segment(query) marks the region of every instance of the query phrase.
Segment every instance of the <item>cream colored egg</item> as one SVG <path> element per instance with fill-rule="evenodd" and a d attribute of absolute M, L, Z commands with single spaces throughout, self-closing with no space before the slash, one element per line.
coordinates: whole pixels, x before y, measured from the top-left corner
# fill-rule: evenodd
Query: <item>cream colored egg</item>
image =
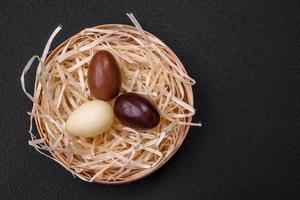
<path fill-rule="evenodd" d="M 114 115 L 113 111 L 111 107 L 107 102 L 99 100 L 94 100 L 83 104 L 80 106 L 71 113 L 67 121 L 66 125 L 66 129 L 67 133 L 75 136 L 88 137 L 99 135 L 108 130 L 111 126 L 113 122 Z"/>

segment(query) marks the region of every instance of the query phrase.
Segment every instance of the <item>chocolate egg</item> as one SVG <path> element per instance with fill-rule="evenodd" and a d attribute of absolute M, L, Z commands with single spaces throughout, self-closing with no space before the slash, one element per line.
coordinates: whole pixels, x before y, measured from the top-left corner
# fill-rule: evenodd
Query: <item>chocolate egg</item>
<path fill-rule="evenodd" d="M 159 123 L 160 119 L 160 115 L 158 111 L 154 105 L 146 98 L 141 95 L 134 93 L 126 93 L 121 95 L 116 99 L 114 107 L 114 112 L 116 116 L 123 125 L 136 129 L 150 129 L 154 127 Z"/>
<path fill-rule="evenodd" d="M 68 118 L 66 125 L 66 129 L 67 133 L 75 136 L 86 137 L 90 137 L 102 134 L 110 128 L 113 122 L 114 116 L 113 110 L 110 105 L 110 104 L 104 101 L 98 100 L 94 100 L 88 102 L 81 105 L 72 112 Z"/>
<path fill-rule="evenodd" d="M 117 62 L 114 57 L 109 51 L 101 50 L 93 56 L 89 65 L 87 79 L 88 77 L 88 86 L 92 95 L 97 99 L 106 101 L 112 99 L 118 95 L 121 85 L 122 81 L 121 80 L 121 73 Z"/>

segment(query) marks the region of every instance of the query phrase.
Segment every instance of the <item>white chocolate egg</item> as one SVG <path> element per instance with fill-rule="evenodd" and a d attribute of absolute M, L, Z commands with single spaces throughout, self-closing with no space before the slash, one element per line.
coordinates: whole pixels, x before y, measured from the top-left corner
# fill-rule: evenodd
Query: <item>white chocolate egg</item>
<path fill-rule="evenodd" d="M 75 136 L 86 137 L 90 137 L 102 134 L 110 128 L 113 122 L 114 114 L 110 104 L 104 101 L 98 100 L 94 100 L 88 102 L 81 105 L 71 113 L 67 121 L 66 125 L 66 129 L 67 133 Z"/>

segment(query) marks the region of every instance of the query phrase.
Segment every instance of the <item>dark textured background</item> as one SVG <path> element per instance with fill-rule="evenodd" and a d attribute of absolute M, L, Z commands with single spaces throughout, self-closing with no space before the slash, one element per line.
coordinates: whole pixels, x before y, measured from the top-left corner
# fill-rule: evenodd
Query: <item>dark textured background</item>
<path fill-rule="evenodd" d="M 122 200 L 131 199 L 204 199 L 299 199 L 299 158 L 300 110 L 299 106 L 300 94 L 299 30 L 300 20 L 300 3 L 295 1 L 227 1 L 223 0 L 191 1 L 101 1 L 97 0 L 77 2 L 65 1 L 9 1 L 1 0 L 0 7 L 0 64 L 0 107 L 1 111 L 0 148 L 0 199 L 118 199 Z M 32 105 L 22 92 L 19 80 L 22 69 L 30 57 L 34 54 L 40 55 L 49 36 L 57 25 L 63 24 L 63 29 L 55 39 L 53 47 L 84 28 L 96 25 L 110 23 L 121 23 L 130 24 L 125 12 L 133 12 L 145 30 L 150 31 L 167 43 L 185 64 L 190 75 L 198 81 L 194 89 L 197 112 L 194 121 L 202 120 L 203 128 L 191 128 L 188 136 L 182 147 L 169 163 L 154 174 L 140 181 L 126 185 L 110 186 L 86 183 L 74 178 L 57 164 L 39 154 L 27 144 L 29 138 L 26 133 L 29 123 L 26 113 Z M 34 69 L 27 77 L 29 88 L 33 86 Z"/>

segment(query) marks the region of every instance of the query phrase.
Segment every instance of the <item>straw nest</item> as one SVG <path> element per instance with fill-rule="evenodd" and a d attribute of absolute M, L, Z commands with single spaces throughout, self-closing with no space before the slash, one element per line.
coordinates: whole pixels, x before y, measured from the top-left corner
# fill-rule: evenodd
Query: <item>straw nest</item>
<path fill-rule="evenodd" d="M 118 24 L 103 25 L 85 29 L 64 42 L 48 55 L 51 42 L 62 27 L 57 28 L 50 37 L 41 58 L 37 56 L 32 57 L 24 69 L 21 79 L 23 89 L 26 94 L 33 102 L 33 107 L 30 113 L 31 124 L 29 132 L 31 137 L 29 144 L 33 146 L 41 153 L 59 163 L 74 175 L 86 181 L 112 184 L 128 182 L 139 179 L 155 171 L 167 161 L 177 150 L 182 143 L 191 125 L 200 126 L 200 123 L 191 123 L 192 117 L 195 113 L 193 106 L 193 95 L 191 86 L 196 82 L 189 77 L 183 65 L 170 48 L 156 37 L 142 29 L 132 14 L 129 16 L 135 26 L 122 25 Z M 99 136 L 87 138 L 75 137 L 66 133 L 65 128 L 66 121 L 71 112 L 80 105 L 93 99 L 87 85 L 87 69 L 92 56 L 99 50 L 106 50 L 112 53 L 120 65 L 123 79 L 121 93 L 132 92 L 142 94 L 154 102 L 157 106 L 161 115 L 161 120 L 158 126 L 151 130 L 139 131 L 123 126 L 116 119 L 111 129 Z M 32 96 L 26 91 L 24 77 L 35 58 L 39 59 L 39 65 L 37 69 L 34 95 Z M 39 134 L 38 138 L 32 132 L 32 122 L 34 118 Z M 109 102 L 113 106 L 113 101 Z"/>

